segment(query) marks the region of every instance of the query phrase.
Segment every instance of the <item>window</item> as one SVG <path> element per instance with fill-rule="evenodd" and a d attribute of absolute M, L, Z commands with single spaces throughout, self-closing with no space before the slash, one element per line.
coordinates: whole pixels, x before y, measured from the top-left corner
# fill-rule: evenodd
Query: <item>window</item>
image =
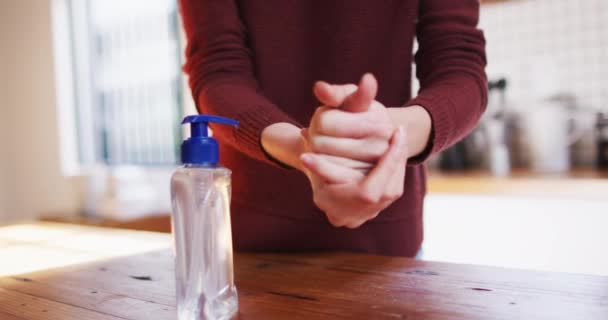
<path fill-rule="evenodd" d="M 179 122 L 183 116 L 182 85 L 178 21 L 176 3 L 170 0 L 131 0 L 127 1 L 113 0 L 65 0 L 64 6 L 68 23 L 66 28 L 70 46 L 73 95 L 73 114 L 76 136 L 75 143 L 80 164 L 135 165 L 176 165 L 181 132 Z"/>

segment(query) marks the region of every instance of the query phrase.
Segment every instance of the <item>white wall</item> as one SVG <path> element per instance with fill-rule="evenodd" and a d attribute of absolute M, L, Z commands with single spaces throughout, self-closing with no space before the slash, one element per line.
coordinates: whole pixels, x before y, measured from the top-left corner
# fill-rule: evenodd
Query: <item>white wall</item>
<path fill-rule="evenodd" d="M 0 5 L 0 82 L 2 89 L 0 93 L 0 159 L 0 223 L 36 218 L 41 215 L 58 213 L 65 215 L 72 215 L 78 210 L 79 202 L 74 182 L 62 175 L 60 163 L 59 135 L 57 125 L 57 113 L 55 99 L 51 18 L 51 0 L 30 0 L 8 1 L 1 0 Z"/>
<path fill-rule="evenodd" d="M 488 73 L 491 78 L 505 75 L 511 80 L 509 91 L 512 99 L 533 98 L 542 97 L 560 92 L 566 92 L 574 94 L 582 107 L 598 110 L 608 111 L 608 43 L 608 0 L 523 0 L 483 6 L 481 14 L 481 25 L 487 37 Z"/>
<path fill-rule="evenodd" d="M 10 210 L 8 203 L 8 195 L 7 188 L 9 183 L 7 174 L 8 166 L 8 142 L 7 133 L 8 131 L 6 127 L 8 123 L 5 111 L 8 107 L 6 96 L 7 71 L 5 67 L 6 63 L 6 56 L 8 52 L 8 46 L 4 45 L 6 37 L 5 35 L 8 31 L 8 24 L 5 20 L 6 11 L 4 10 L 6 6 L 5 2 L 0 2 L 0 43 L 3 45 L 0 45 L 0 225 Z"/>
<path fill-rule="evenodd" d="M 5 95 L 4 93 L 5 83 L 5 77 L 3 76 L 5 73 L 4 67 L 2 61 L 4 61 L 4 50 L 0 49 L 0 220 L 5 212 L 7 212 L 6 198 L 6 192 L 5 187 L 7 178 L 5 172 L 6 171 L 5 158 L 6 155 L 2 151 L 5 145 L 4 140 L 6 140 L 1 137 L 6 137 L 5 132 L 5 126 L 6 120 L 3 114 L 4 103 L 3 103 Z M 0 20 L 0 40 L 3 39 L 2 33 L 4 29 L 2 20 Z"/>

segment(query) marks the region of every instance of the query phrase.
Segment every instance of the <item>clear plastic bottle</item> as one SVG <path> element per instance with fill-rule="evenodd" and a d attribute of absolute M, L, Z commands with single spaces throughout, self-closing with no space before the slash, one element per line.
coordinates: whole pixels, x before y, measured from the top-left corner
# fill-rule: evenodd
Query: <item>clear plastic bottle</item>
<path fill-rule="evenodd" d="M 174 173 L 171 180 L 172 218 L 172 228 L 174 239 L 177 307 L 179 320 L 220 319 L 232 319 L 238 311 L 238 299 L 233 277 L 233 255 L 230 216 L 231 171 L 218 164 L 217 142 L 206 134 L 208 122 L 219 122 L 227 124 L 236 124 L 228 119 L 209 116 L 193 116 L 184 118 L 184 123 L 192 123 L 192 136 L 182 144 L 182 162 L 185 164 Z"/>

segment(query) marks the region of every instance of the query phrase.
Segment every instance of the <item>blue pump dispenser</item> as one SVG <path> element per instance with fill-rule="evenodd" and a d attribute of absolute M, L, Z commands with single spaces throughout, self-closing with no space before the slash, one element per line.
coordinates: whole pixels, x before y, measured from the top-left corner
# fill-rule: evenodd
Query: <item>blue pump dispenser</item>
<path fill-rule="evenodd" d="M 208 124 L 212 122 L 215 123 L 229 125 L 237 127 L 239 123 L 235 120 L 218 116 L 206 115 L 190 115 L 183 119 L 182 124 L 190 123 L 190 137 L 182 142 L 181 147 L 181 162 L 184 164 L 192 164 L 206 166 L 215 166 L 219 161 L 219 145 L 216 139 L 208 135 Z"/>

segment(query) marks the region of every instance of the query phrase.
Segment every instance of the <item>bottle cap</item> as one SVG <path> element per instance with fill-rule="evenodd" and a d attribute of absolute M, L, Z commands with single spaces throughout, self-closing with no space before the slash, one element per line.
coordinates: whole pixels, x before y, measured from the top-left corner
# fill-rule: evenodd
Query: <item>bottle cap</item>
<path fill-rule="evenodd" d="M 208 135 L 208 123 L 215 123 L 229 125 L 236 127 L 239 125 L 238 121 L 232 119 L 210 115 L 190 115 L 183 119 L 182 124 L 190 123 L 190 137 L 182 142 L 181 147 L 181 162 L 184 164 L 194 164 L 207 166 L 215 166 L 219 161 L 219 145 L 216 139 Z"/>

